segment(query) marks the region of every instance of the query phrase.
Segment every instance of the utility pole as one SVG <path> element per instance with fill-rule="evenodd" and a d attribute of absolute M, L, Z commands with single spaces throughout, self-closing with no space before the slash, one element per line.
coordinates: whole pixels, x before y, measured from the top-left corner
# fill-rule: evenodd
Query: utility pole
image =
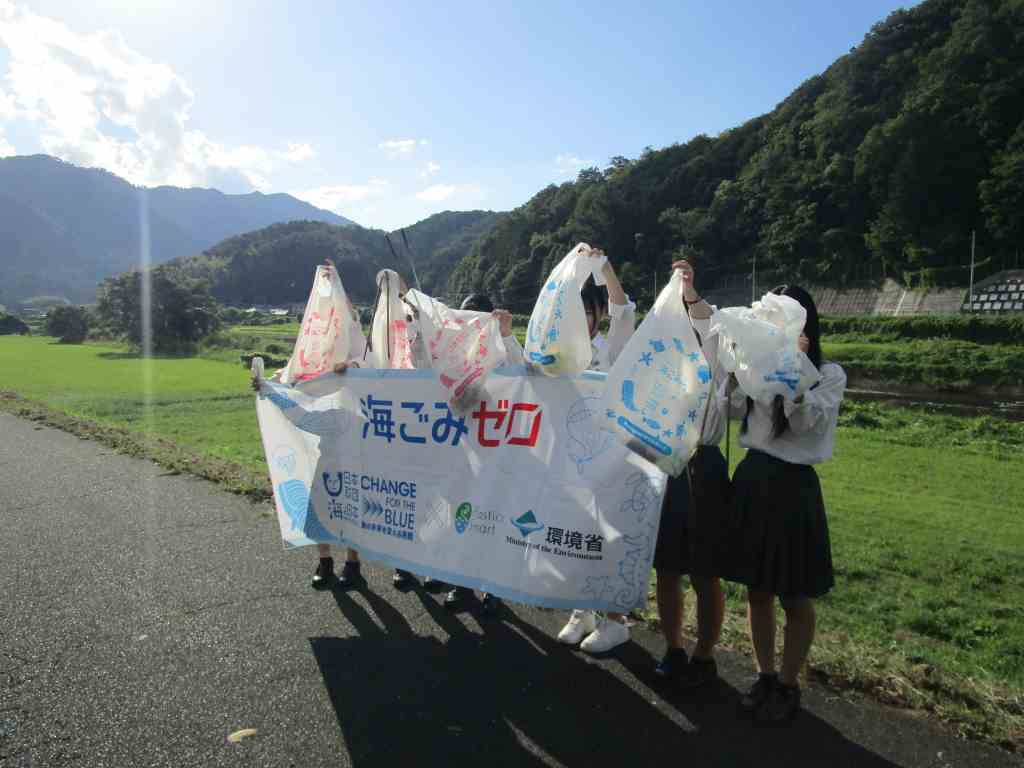
<path fill-rule="evenodd" d="M 973 289 L 974 278 L 975 260 L 976 231 L 972 229 L 971 257 L 968 298 L 968 304 L 971 309 L 973 309 L 974 300 Z"/>
<path fill-rule="evenodd" d="M 752 276 L 752 282 L 751 305 L 756 301 L 756 250 L 753 255 Z"/>

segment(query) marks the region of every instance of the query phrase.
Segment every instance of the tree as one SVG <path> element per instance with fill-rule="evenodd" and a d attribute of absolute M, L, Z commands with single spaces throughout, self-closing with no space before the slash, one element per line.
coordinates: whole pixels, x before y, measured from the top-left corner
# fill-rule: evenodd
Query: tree
<path fill-rule="evenodd" d="M 196 342 L 220 328 L 218 307 L 210 293 L 207 283 L 182 276 L 169 267 L 159 267 L 149 271 L 149 325 L 151 332 L 152 350 L 160 352 L 179 352 L 189 350 Z M 147 308 L 143 306 L 143 274 L 136 270 L 104 281 L 100 286 L 97 315 L 110 331 L 125 338 L 137 346 L 144 346 L 143 338 Z"/>
<path fill-rule="evenodd" d="M 1024 243 L 1024 121 L 1022 121 L 1004 150 L 994 160 L 990 177 L 981 183 L 980 191 L 989 228 L 1000 243 L 1009 249 Z"/>
<path fill-rule="evenodd" d="M 57 338 L 63 343 L 80 343 L 86 339 L 89 330 L 90 320 L 88 312 L 83 306 L 59 306 L 52 309 L 47 316 L 45 328 L 46 334 Z"/>
<path fill-rule="evenodd" d="M 0 335 L 28 335 L 31 329 L 18 317 L 0 312 Z"/>

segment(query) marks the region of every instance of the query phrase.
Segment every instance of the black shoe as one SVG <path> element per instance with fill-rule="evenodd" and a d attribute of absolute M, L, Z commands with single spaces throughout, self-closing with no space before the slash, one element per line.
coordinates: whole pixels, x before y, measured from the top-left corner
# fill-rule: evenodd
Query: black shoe
<path fill-rule="evenodd" d="M 691 657 L 688 665 L 683 669 L 681 674 L 678 678 L 679 685 L 685 689 L 693 689 L 714 681 L 717 677 L 717 665 L 714 658 L 705 658 Z"/>
<path fill-rule="evenodd" d="M 333 560 L 330 556 L 325 558 L 320 558 L 318 566 L 311 583 L 314 589 L 325 589 L 329 587 L 335 579 Z"/>
<path fill-rule="evenodd" d="M 484 593 L 481 602 L 481 610 L 484 615 L 489 616 L 494 616 L 500 611 L 502 604 L 502 600 L 488 593 Z"/>
<path fill-rule="evenodd" d="M 467 588 L 459 586 L 454 586 L 445 596 L 443 603 L 446 608 L 453 610 L 461 608 L 463 603 L 471 594 L 471 590 Z"/>
<path fill-rule="evenodd" d="M 767 700 L 774 689 L 778 684 L 777 673 L 760 673 L 756 681 L 747 693 L 742 696 L 740 703 L 743 710 L 750 713 L 757 711 Z"/>
<path fill-rule="evenodd" d="M 789 686 L 777 681 L 769 696 L 756 711 L 756 718 L 759 722 L 768 723 L 781 723 L 792 719 L 800 708 L 801 692 L 799 686 Z"/>
<path fill-rule="evenodd" d="M 683 674 L 689 662 L 687 654 L 685 650 L 681 648 L 669 648 L 661 661 L 655 668 L 655 673 L 661 677 L 668 679 L 679 679 Z"/>
<path fill-rule="evenodd" d="M 393 586 L 397 589 L 405 589 L 409 587 L 412 581 L 412 574 L 407 571 L 399 569 L 395 569 L 392 579 Z"/>
<path fill-rule="evenodd" d="M 450 586 L 448 584 L 440 580 L 429 577 L 424 577 L 422 581 L 423 588 L 432 593 L 435 593 L 447 590 Z"/>
<path fill-rule="evenodd" d="M 365 579 L 361 573 L 361 563 L 358 561 L 352 561 L 346 560 L 343 566 L 341 573 L 337 579 L 337 585 L 344 589 L 359 586 L 365 584 Z"/>

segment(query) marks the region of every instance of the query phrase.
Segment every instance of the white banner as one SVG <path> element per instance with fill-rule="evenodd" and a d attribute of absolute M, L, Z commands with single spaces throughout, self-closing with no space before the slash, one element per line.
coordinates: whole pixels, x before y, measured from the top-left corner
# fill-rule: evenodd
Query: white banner
<path fill-rule="evenodd" d="M 488 376 L 477 402 L 462 415 L 452 412 L 432 370 L 351 370 L 343 376 L 326 375 L 293 388 L 264 381 L 256 404 L 283 540 L 290 547 L 320 542 L 355 548 L 368 559 L 523 603 L 562 608 L 586 608 L 624 612 L 645 603 L 666 478 L 660 470 L 632 452 L 602 426 L 608 414 L 598 413 L 606 375 L 587 372 L 573 379 L 529 375 L 522 367 L 497 369 Z"/>

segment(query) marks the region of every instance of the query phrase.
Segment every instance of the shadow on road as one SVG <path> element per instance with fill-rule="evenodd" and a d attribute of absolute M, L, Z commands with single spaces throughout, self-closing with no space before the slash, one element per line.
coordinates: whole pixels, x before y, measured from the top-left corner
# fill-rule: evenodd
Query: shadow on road
<path fill-rule="evenodd" d="M 340 611 L 359 634 L 353 638 L 319 637 L 310 640 L 337 718 L 341 736 L 355 766 L 408 765 L 485 766 L 584 765 L 637 766 L 667 765 L 784 767 L 816 765 L 880 768 L 894 764 L 850 741 L 825 722 L 805 711 L 787 728 L 762 728 L 739 716 L 737 692 L 724 683 L 689 695 L 668 689 L 652 672 L 655 661 L 642 646 L 630 642 L 618 656 L 626 670 L 594 663 L 508 610 L 499 618 L 481 620 L 482 633 L 468 627 L 459 615 L 452 615 L 430 595 L 418 593 L 424 609 L 449 639 L 417 634 L 404 615 L 371 590 L 333 593 Z"/>

